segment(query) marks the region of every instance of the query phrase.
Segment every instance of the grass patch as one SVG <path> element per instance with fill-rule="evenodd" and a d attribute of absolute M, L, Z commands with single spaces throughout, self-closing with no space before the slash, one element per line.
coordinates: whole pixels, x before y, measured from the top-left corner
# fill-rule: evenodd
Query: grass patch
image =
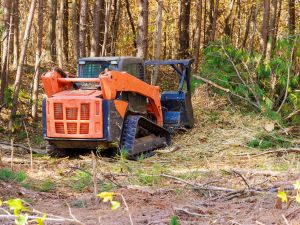
<path fill-rule="evenodd" d="M 91 186 L 92 182 L 92 178 L 89 174 L 82 171 L 76 171 L 75 174 L 74 178 L 71 181 L 71 188 L 76 191 L 80 191 L 80 192 L 87 188 Z"/>
<path fill-rule="evenodd" d="M 263 132 L 261 133 L 260 133 L 253 139 L 249 141 L 248 141 L 247 145 L 248 147 L 261 149 L 263 150 L 271 148 L 287 148 L 291 146 L 291 141 L 284 137 L 280 135 L 275 132 L 267 133 Z"/>
<path fill-rule="evenodd" d="M 0 180 L 2 180 L 6 182 L 15 182 L 19 183 L 23 182 L 26 178 L 26 174 L 23 172 L 22 171 L 14 172 L 12 170 L 5 168 L 4 169 L 0 169 Z"/>
<path fill-rule="evenodd" d="M 44 192 L 49 192 L 55 189 L 55 184 L 52 180 L 48 179 L 43 181 L 42 182 L 38 188 L 39 191 Z"/>

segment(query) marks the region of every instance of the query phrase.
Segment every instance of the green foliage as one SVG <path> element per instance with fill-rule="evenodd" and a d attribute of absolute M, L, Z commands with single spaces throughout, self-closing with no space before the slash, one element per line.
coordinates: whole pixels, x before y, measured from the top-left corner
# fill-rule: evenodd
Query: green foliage
<path fill-rule="evenodd" d="M 92 182 L 92 178 L 91 175 L 82 171 L 77 171 L 76 170 L 75 175 L 71 182 L 71 187 L 76 191 L 82 191 L 86 189 L 91 186 Z"/>
<path fill-rule="evenodd" d="M 178 222 L 177 216 L 172 216 L 171 220 L 170 225 L 180 225 L 179 220 Z"/>
<path fill-rule="evenodd" d="M 300 59 L 300 37 L 287 37 L 279 40 L 278 38 L 271 60 L 263 59 L 261 52 L 250 52 L 241 48 L 237 48 L 231 44 L 228 40 L 224 39 L 221 41 L 210 44 L 205 50 L 200 72 L 201 76 L 205 77 L 217 84 L 246 99 L 246 101 L 236 97 L 232 97 L 232 101 L 237 101 L 243 105 L 252 107 L 254 103 L 259 110 L 272 119 L 282 123 L 282 118 L 285 118 L 300 107 L 299 78 L 297 72 L 300 69 L 296 62 Z M 300 120 L 300 115 L 296 114 L 289 121 L 295 123 Z M 224 94 L 221 90 L 216 90 L 219 94 Z M 287 98 L 284 97 L 287 89 Z M 288 73 L 290 78 L 288 81 Z M 293 60 L 290 59 L 293 55 Z"/>
<path fill-rule="evenodd" d="M 138 182 L 143 185 L 151 186 L 157 184 L 158 184 L 161 182 L 161 178 L 160 175 L 163 171 L 163 169 L 161 165 L 159 164 L 154 164 L 150 172 L 149 172 L 142 170 L 138 170 L 136 176 L 137 174 L 138 179 Z"/>
<path fill-rule="evenodd" d="M 247 143 L 248 148 L 249 147 L 263 149 L 267 149 L 271 148 L 280 147 L 286 148 L 291 146 L 291 141 L 275 132 L 268 133 L 264 132 L 260 133 L 253 139 L 251 140 Z"/>
<path fill-rule="evenodd" d="M 43 181 L 42 182 L 39 187 L 38 190 L 42 192 L 48 192 L 52 191 L 55 187 L 55 183 L 49 179 Z"/>
<path fill-rule="evenodd" d="M 11 182 L 11 181 L 20 183 L 24 181 L 26 178 L 26 177 L 25 173 L 21 171 L 17 172 L 13 172 L 12 170 L 5 168 L 1 169 L 0 170 L 0 180 L 2 180 L 6 182 Z"/>

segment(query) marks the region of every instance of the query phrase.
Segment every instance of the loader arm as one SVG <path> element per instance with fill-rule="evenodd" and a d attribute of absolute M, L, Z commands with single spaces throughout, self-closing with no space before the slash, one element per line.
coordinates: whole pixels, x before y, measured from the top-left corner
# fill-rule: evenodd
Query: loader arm
<path fill-rule="evenodd" d="M 125 72 L 115 71 L 108 71 L 104 74 L 100 75 L 101 90 L 103 95 L 103 99 L 111 100 L 116 98 L 118 92 L 134 92 L 144 96 L 148 98 L 149 102 L 149 107 L 150 111 L 154 114 L 157 120 L 157 125 L 163 126 L 163 117 L 161 104 L 160 97 L 160 88 L 157 86 L 150 85 L 143 81 Z"/>

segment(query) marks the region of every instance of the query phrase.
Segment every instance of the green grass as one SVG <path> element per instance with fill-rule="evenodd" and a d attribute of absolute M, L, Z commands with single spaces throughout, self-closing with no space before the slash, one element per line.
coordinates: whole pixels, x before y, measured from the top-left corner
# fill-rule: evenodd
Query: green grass
<path fill-rule="evenodd" d="M 12 170 L 5 168 L 4 169 L 0 169 L 0 180 L 2 180 L 6 182 L 15 182 L 19 183 L 23 182 L 26 178 L 26 174 L 23 172 L 22 171 L 14 172 Z"/>
<path fill-rule="evenodd" d="M 42 182 L 38 188 L 39 191 L 44 192 L 49 192 L 55 189 L 55 184 L 52 180 L 48 179 L 47 179 L 43 181 Z"/>
<path fill-rule="evenodd" d="M 91 186 L 92 182 L 92 178 L 89 174 L 82 171 L 76 171 L 75 174 L 74 178 L 71 181 L 71 188 L 76 191 L 80 191 L 80 192 L 87 188 Z"/>

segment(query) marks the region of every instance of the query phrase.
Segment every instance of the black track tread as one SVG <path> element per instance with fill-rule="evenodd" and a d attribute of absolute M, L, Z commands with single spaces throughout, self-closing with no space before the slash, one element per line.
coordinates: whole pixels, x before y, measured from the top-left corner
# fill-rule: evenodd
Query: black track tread
<path fill-rule="evenodd" d="M 128 115 L 125 120 L 123 124 L 123 129 L 121 141 L 121 148 L 125 149 L 128 153 L 128 157 L 130 158 L 134 158 L 136 156 L 143 154 L 148 154 L 155 149 L 151 148 L 153 149 L 147 149 L 146 148 L 144 152 L 135 153 L 134 149 L 135 137 L 138 127 L 141 126 L 146 129 L 151 133 L 156 135 L 157 136 L 162 136 L 166 137 L 167 141 L 167 145 L 171 145 L 171 139 L 170 134 L 166 129 L 139 115 Z"/>

